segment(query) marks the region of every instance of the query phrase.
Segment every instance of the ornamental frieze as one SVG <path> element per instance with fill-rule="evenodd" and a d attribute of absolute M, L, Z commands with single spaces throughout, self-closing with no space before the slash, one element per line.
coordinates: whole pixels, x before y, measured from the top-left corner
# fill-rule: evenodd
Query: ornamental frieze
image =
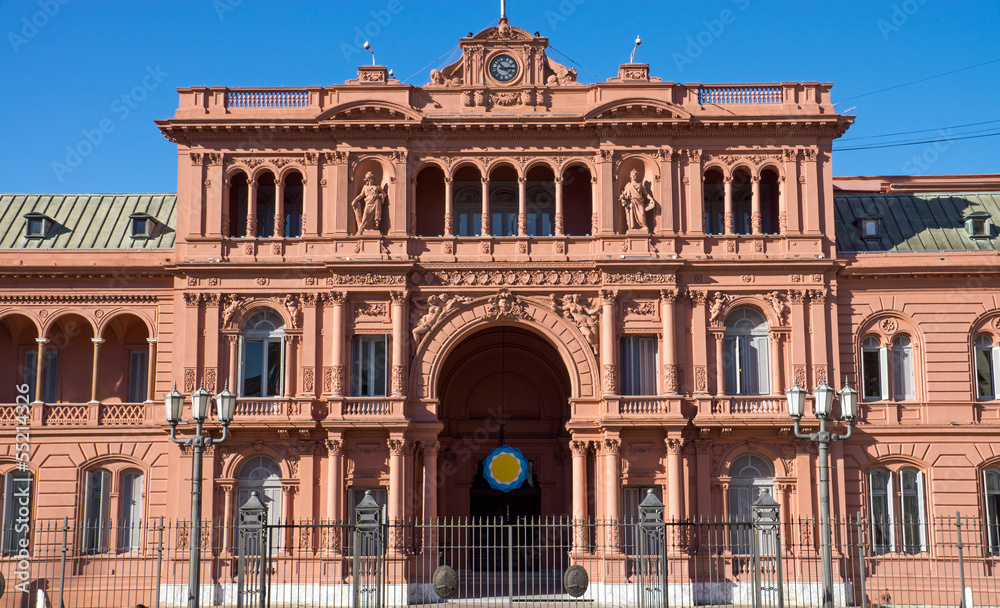
<path fill-rule="evenodd" d="M 660 284 L 665 283 L 672 284 L 676 284 L 676 274 L 672 271 L 638 271 L 623 273 L 618 273 L 602 271 L 602 283 L 608 285 L 631 284 Z"/>
<path fill-rule="evenodd" d="M 511 285 L 516 286 L 539 285 L 576 285 L 595 286 L 600 284 L 601 274 L 595 270 L 559 270 L 555 269 L 539 270 L 496 270 L 417 271 L 410 274 L 410 283 L 416 286 L 446 286 L 459 285 L 470 286 Z"/>
<path fill-rule="evenodd" d="M 364 302 L 355 304 L 354 309 L 354 317 L 356 320 L 369 319 L 378 319 L 380 320 L 388 318 L 388 308 L 385 302 Z"/>
<path fill-rule="evenodd" d="M 0 304 L 126 304 L 157 303 L 158 297 L 150 295 L 1 295 Z"/>
<path fill-rule="evenodd" d="M 406 281 L 405 275 L 390 275 L 368 272 L 370 273 L 344 274 L 338 274 L 327 278 L 327 285 L 404 285 Z"/>

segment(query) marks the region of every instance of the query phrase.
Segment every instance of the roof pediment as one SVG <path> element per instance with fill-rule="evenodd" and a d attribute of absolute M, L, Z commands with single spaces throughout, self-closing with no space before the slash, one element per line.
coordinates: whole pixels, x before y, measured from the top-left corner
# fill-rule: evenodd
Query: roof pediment
<path fill-rule="evenodd" d="M 640 119 L 647 120 L 664 120 L 679 119 L 686 120 L 691 118 L 691 114 L 678 105 L 673 104 L 659 100 L 647 98 L 630 98 L 632 99 L 617 100 L 604 104 L 592 110 L 586 115 L 584 119 L 597 121 L 605 120 Z"/>
<path fill-rule="evenodd" d="M 373 121 L 386 122 L 418 122 L 423 119 L 422 115 L 411 108 L 394 103 L 378 100 L 360 100 L 338 105 L 325 112 L 319 116 L 318 121 L 347 121 L 356 122 L 360 121 L 367 122 Z"/>

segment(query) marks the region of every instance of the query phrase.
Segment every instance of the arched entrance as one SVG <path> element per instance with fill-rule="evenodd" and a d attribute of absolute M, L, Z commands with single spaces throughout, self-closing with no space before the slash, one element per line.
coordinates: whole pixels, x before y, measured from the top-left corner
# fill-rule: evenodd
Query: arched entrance
<path fill-rule="evenodd" d="M 570 383 L 568 373 L 556 349 L 542 337 L 525 329 L 510 325 L 495 325 L 470 335 L 452 350 L 442 368 L 438 390 L 440 397 L 439 418 L 443 426 L 439 438 L 442 448 L 438 478 L 438 515 L 445 516 L 499 517 L 512 520 L 521 517 L 568 514 L 571 502 L 571 465 L 568 450 L 569 436 L 565 428 L 569 413 Z M 530 465 L 528 479 L 521 489 L 507 493 L 490 488 L 482 476 L 482 461 L 501 441 L 505 443 L 521 450 Z"/>

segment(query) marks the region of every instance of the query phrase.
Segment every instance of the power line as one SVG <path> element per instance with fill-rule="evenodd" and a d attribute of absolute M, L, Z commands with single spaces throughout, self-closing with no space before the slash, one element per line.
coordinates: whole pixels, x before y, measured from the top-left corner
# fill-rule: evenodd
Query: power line
<path fill-rule="evenodd" d="M 918 130 L 883 134 L 839 139 L 838 142 L 853 141 L 857 141 L 865 139 L 870 139 L 912 134 L 963 128 L 988 124 L 998 123 L 1000 120 L 988 121 L 958 125 Z"/>
<path fill-rule="evenodd" d="M 901 143 L 897 143 L 879 144 L 867 146 L 862 146 L 834 149 L 833 152 L 838 152 L 898 147 L 926 144 L 951 141 L 982 138 L 1000 136 L 1000 131 L 997 132 L 977 135 L 962 136 L 947 138 L 942 138 Z"/>
<path fill-rule="evenodd" d="M 904 87 L 942 77 L 965 71 L 1000 62 L 1000 58 L 992 60 L 940 74 L 935 75 L 920 79 L 897 85 L 841 99 L 835 103 L 842 103 L 847 101 L 880 93 Z"/>

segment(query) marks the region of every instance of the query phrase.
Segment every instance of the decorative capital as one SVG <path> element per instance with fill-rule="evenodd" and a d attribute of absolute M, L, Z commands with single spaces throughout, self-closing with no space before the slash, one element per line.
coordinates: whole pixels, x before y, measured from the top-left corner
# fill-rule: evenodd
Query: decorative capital
<path fill-rule="evenodd" d="M 347 293 L 343 291 L 333 291 L 329 293 L 329 301 L 335 305 L 342 305 L 346 303 Z"/>
<path fill-rule="evenodd" d="M 665 441 L 665 446 L 668 452 L 672 454 L 681 454 L 684 444 L 683 439 L 673 438 L 666 438 Z"/>
<path fill-rule="evenodd" d="M 678 295 L 678 291 L 671 289 L 664 289 L 660 291 L 660 296 L 662 301 L 668 303 L 675 303 L 677 299 Z"/>
<path fill-rule="evenodd" d="M 341 440 L 327 440 L 326 445 L 329 454 L 339 456 L 343 454 L 343 444 Z"/>
<path fill-rule="evenodd" d="M 604 446 L 608 454 L 619 455 L 620 453 L 621 443 L 619 439 L 609 438 L 603 440 Z"/>
<path fill-rule="evenodd" d="M 618 296 L 618 292 L 615 290 L 601 290 L 600 293 L 601 303 L 605 305 L 613 305 L 617 300 Z"/>
<path fill-rule="evenodd" d="M 392 304 L 397 305 L 401 305 L 405 304 L 407 297 L 405 292 L 401 291 L 390 291 L 390 297 Z"/>
<path fill-rule="evenodd" d="M 402 439 L 389 439 L 387 443 L 390 453 L 394 456 L 400 456 L 404 455 L 407 447 L 407 442 Z"/>
<path fill-rule="evenodd" d="M 574 457 L 585 457 L 587 453 L 589 445 L 589 442 L 576 440 L 569 441 L 569 447 Z"/>

